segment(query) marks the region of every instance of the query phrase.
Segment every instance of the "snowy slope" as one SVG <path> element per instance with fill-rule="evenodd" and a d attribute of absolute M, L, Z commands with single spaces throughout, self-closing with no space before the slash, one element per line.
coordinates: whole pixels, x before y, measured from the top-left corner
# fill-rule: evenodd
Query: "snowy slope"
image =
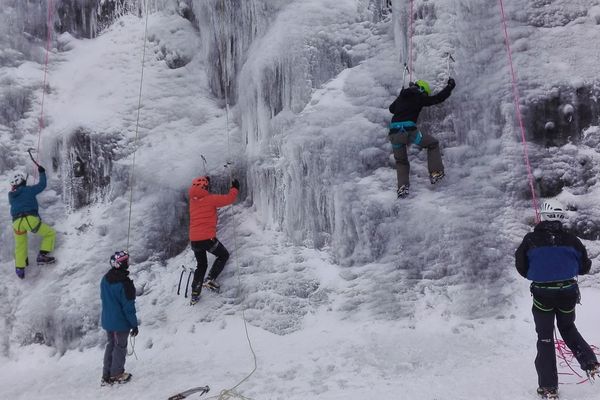
<path fill-rule="evenodd" d="M 189 386 L 209 384 L 215 393 L 240 381 L 253 367 L 240 314 L 244 309 L 258 361 L 258 370 L 241 388 L 246 397 L 277 399 L 442 398 L 529 399 L 536 381 L 533 363 L 535 339 L 526 282 L 516 277 L 511 254 L 533 218 L 510 88 L 497 1 L 416 1 L 419 18 L 415 22 L 415 74 L 441 88 L 447 78 L 445 53 L 451 51 L 457 59 L 450 72 L 459 82 L 448 102 L 423 113 L 421 128 L 435 133 L 442 140 L 448 180 L 433 188 L 427 181 L 424 152 L 412 151 L 411 197 L 401 204 L 394 198 L 395 174 L 387 140 L 388 106 L 400 88 L 402 75 L 399 57 L 406 28 L 400 23 L 409 1 L 393 1 L 394 15 L 382 18 L 381 1 L 249 1 L 239 8 L 228 1 L 224 18 L 213 0 L 184 2 L 196 15 L 198 27 L 175 12 L 171 4 L 150 15 L 138 140 L 136 126 L 145 20 L 126 15 L 97 38 L 83 40 L 64 34 L 56 37 L 51 57 L 40 157 L 50 170 L 50 187 L 41 197 L 44 219 L 59 231 L 56 267 L 29 267 L 27 281 L 17 282 L 13 272 L 11 231 L 7 205 L 0 202 L 0 268 L 6 279 L 0 280 L 1 344 L 0 398 L 163 398 Z M 534 3 L 526 8 L 514 0 L 505 1 L 524 103 L 543 102 L 548 93 L 565 92 L 556 109 L 544 108 L 544 119 L 560 118 L 571 93 L 582 87 L 593 92 L 600 67 L 577 44 L 598 41 L 598 10 L 594 1 Z M 231 173 L 242 179 L 242 201 L 221 213 L 220 238 L 233 253 L 221 279 L 224 289 L 219 297 L 208 293 L 194 309 L 175 293 L 182 265 L 193 266 L 193 257 L 186 245 L 186 188 L 193 177 L 205 173 L 203 154 L 220 191 L 227 189 Z M 133 384 L 108 390 L 98 388 L 104 332 L 98 327 L 99 305 L 98 285 L 111 253 L 128 242 L 129 178 L 135 149 L 136 160 L 132 210 L 131 249 L 141 325 L 134 358 L 126 364 L 136 377 Z M 540 190 L 561 187 L 559 198 L 578 211 L 570 213 L 573 226 L 584 238 L 592 257 L 597 258 L 597 172 L 599 144 L 597 121 L 567 145 L 549 146 L 533 133 L 529 144 Z M 17 122 L 0 126 L 4 156 L 0 158 L 2 183 L 28 162 L 24 148 L 36 145 L 40 98 L 41 57 L 1 64 L 2 90 L 29 92 L 32 104 Z M 592 306 L 600 297 L 598 275 L 583 279 L 584 299 L 579 326 L 591 343 L 599 344 L 598 323 Z M 88 165 L 95 175 L 91 196 L 72 173 L 72 159 L 82 149 L 89 151 Z M 564 394 L 585 400 L 597 397 L 595 387 L 567 385 Z M 543 114 L 524 107 L 529 122 Z M 575 108 L 595 105 L 592 96 Z"/>

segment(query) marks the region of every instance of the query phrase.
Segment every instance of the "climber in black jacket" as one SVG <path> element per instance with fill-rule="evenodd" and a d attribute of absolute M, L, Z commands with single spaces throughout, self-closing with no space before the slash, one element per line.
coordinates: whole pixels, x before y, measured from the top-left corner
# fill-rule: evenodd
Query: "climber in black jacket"
<path fill-rule="evenodd" d="M 397 192 L 398 198 L 403 198 L 409 195 L 409 176 L 410 166 L 407 154 L 407 146 L 412 143 L 428 150 L 428 168 L 430 176 L 430 181 L 433 185 L 445 176 L 444 170 L 438 140 L 431 135 L 422 133 L 417 127 L 418 117 L 423 107 L 439 104 L 448 98 L 455 86 L 455 79 L 449 78 L 447 86 L 437 94 L 431 96 L 431 90 L 429 84 L 421 79 L 410 83 L 408 88 L 401 90 L 400 94 L 388 109 L 393 115 L 392 121 L 389 126 L 389 139 L 392 145 L 393 152 L 396 163 L 398 183 L 398 188 Z"/>

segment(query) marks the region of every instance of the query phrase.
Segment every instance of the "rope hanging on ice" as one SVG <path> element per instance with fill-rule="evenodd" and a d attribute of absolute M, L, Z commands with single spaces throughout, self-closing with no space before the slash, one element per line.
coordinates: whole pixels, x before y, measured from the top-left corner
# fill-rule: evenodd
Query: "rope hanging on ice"
<path fill-rule="evenodd" d="M 535 214 L 535 219 L 536 223 L 540 223 L 539 205 L 535 191 L 534 180 L 531 164 L 529 158 L 527 143 L 523 119 L 520 107 L 520 99 L 517 87 L 517 82 L 513 62 L 512 53 L 510 45 L 504 8 L 503 0 L 499 0 L 502 21 L 505 39 L 505 44 L 507 52 L 510 71 L 511 71 L 513 97 L 516 113 L 520 128 L 525 163 L 527 168 L 528 179 L 532 197 L 532 201 Z"/>
<path fill-rule="evenodd" d="M 254 366 L 250 373 L 230 389 L 225 389 L 220 392 L 219 395 L 207 398 L 207 399 L 230 400 L 228 399 L 251 400 L 251 399 L 242 395 L 235 390 L 251 377 L 257 369 L 257 357 L 251 340 L 249 335 L 247 319 L 245 315 L 245 309 L 242 303 L 242 317 L 246 339 L 253 359 Z M 234 209 L 231 208 L 233 232 L 234 244 L 234 257 L 236 268 L 236 273 L 238 280 L 238 286 L 240 289 L 242 285 L 241 278 L 241 271 L 238 259 L 238 244 Z M 229 104 L 227 90 L 229 86 L 229 82 L 227 82 L 227 86 L 225 90 L 226 114 L 226 123 L 227 145 L 228 160 L 231 160 L 231 145 L 229 127 Z M 229 176 L 230 180 L 233 180 L 233 173 L 232 168 L 229 168 Z M 230 166 L 232 162 L 228 161 L 226 166 Z"/>
<path fill-rule="evenodd" d="M 410 0 L 410 4 L 409 27 L 408 36 L 409 46 L 408 53 L 409 61 L 407 66 L 409 74 L 409 82 L 412 81 L 413 63 L 413 49 L 412 51 L 413 43 L 413 31 L 414 9 L 414 0 Z"/>
<path fill-rule="evenodd" d="M 134 177 L 136 156 L 139 133 L 139 124 L 142 99 L 142 93 L 144 73 L 146 48 L 148 25 L 148 8 L 147 1 L 144 2 L 145 14 L 145 22 L 143 46 L 139 91 L 137 112 L 135 132 L 134 146 L 132 163 L 129 184 L 130 190 L 128 219 L 127 242 L 126 248 L 129 252 L 130 235 L 131 231 L 132 209 L 133 199 Z"/>
<path fill-rule="evenodd" d="M 49 59 L 50 48 L 52 40 L 53 22 L 53 13 L 54 9 L 53 0 L 48 0 L 47 19 L 46 24 L 47 31 L 46 46 L 44 68 L 42 88 L 42 93 L 40 113 L 38 124 L 38 136 L 36 152 L 36 158 L 35 160 L 28 149 L 28 151 L 35 164 L 38 165 L 40 147 L 42 130 L 44 129 L 44 113 L 45 95 L 47 82 Z M 37 177 L 37 169 L 35 173 Z"/>

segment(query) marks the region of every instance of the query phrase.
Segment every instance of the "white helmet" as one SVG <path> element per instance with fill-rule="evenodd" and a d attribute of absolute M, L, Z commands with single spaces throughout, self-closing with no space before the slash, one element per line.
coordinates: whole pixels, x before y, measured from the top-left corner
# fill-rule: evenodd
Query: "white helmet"
<path fill-rule="evenodd" d="M 26 182 L 26 177 L 23 173 L 19 172 L 18 174 L 17 172 L 11 180 L 10 183 L 12 187 L 17 187 L 21 185 Z"/>
<path fill-rule="evenodd" d="M 541 221 L 559 221 L 564 220 L 566 216 L 565 213 L 566 210 L 560 202 L 554 199 L 549 199 L 544 201 L 541 207 Z"/>

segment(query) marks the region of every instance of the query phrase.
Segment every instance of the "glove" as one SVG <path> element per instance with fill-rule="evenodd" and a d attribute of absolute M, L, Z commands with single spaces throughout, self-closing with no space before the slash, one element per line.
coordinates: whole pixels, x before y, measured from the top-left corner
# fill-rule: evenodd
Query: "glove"
<path fill-rule="evenodd" d="M 131 329 L 130 336 L 134 337 L 137 336 L 139 332 L 138 327 L 134 327 L 136 328 Z"/>
<path fill-rule="evenodd" d="M 38 172 L 41 173 L 45 173 L 45 168 L 40 165 L 38 165 Z"/>
<path fill-rule="evenodd" d="M 240 186 L 239 181 L 236 179 L 234 179 L 231 184 L 231 187 L 239 190 Z"/>
<path fill-rule="evenodd" d="M 454 79 L 453 78 L 449 78 L 448 81 L 447 85 L 451 90 L 455 88 L 456 84 Z"/>

